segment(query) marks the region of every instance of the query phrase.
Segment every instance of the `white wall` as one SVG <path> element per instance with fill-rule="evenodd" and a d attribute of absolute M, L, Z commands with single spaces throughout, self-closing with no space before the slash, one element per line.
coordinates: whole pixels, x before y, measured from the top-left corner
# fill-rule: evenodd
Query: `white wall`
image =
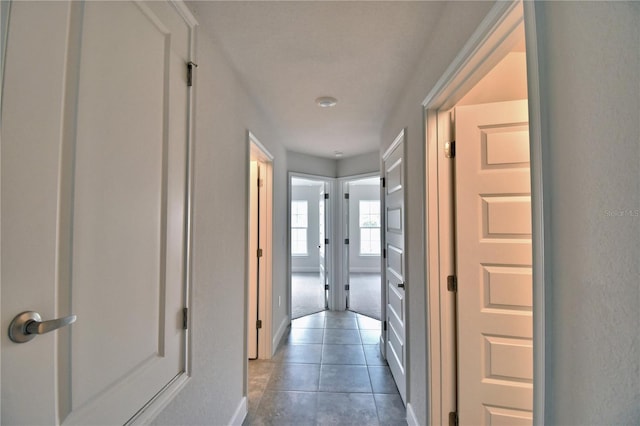
<path fill-rule="evenodd" d="M 192 378 L 185 388 L 156 419 L 154 424 L 177 425 L 228 424 L 242 400 L 244 391 L 246 358 L 244 351 L 246 339 L 245 291 L 247 240 L 247 183 L 248 159 L 247 130 L 251 130 L 274 156 L 273 320 L 274 332 L 286 316 L 286 237 L 287 193 L 286 152 L 278 142 L 278 136 L 264 114 L 248 95 L 216 44 L 199 28 L 196 79 L 195 83 L 196 101 L 193 280 L 192 333 Z M 282 296 L 282 304 L 278 307 L 278 296 Z"/>
<path fill-rule="evenodd" d="M 472 105 L 493 102 L 527 99 L 526 52 L 510 52 L 459 101 L 455 106 Z"/>
<path fill-rule="evenodd" d="M 294 172 L 319 176 L 328 177 L 336 177 L 337 168 L 337 164 L 336 160 L 288 151 L 287 154 L 287 167 L 290 172 Z"/>
<path fill-rule="evenodd" d="M 380 157 L 377 151 L 347 158 L 333 159 L 320 157 L 289 151 L 287 152 L 288 166 L 288 170 L 294 172 L 334 178 L 339 177 L 347 177 L 362 174 L 377 172 L 379 171 Z"/>
<path fill-rule="evenodd" d="M 336 177 L 347 177 L 362 174 L 377 172 L 379 172 L 380 164 L 380 156 L 378 151 L 373 152 L 351 157 L 338 159 L 337 162 L 337 172 Z"/>
<path fill-rule="evenodd" d="M 406 235 L 407 271 L 406 285 L 407 303 L 407 339 L 408 343 L 407 366 L 410 377 L 407 386 L 407 400 L 419 424 L 424 425 L 428 423 L 427 411 L 426 340 L 426 308 L 424 246 L 424 220 L 423 211 L 425 191 L 424 186 L 425 173 L 424 166 L 424 130 L 422 102 L 492 6 L 493 2 L 448 2 L 433 32 L 434 36 L 426 44 L 424 54 L 419 60 L 415 74 L 407 82 L 382 130 L 381 153 L 390 145 L 401 129 L 406 128 L 406 152 L 407 182 L 405 196 L 407 215 Z"/>
<path fill-rule="evenodd" d="M 545 285 L 546 393 L 544 424 L 621 424 L 640 424 L 640 220 L 640 78 L 640 3 L 597 2 L 591 3 L 535 2 L 540 59 L 540 79 L 542 106 L 546 228 L 545 255 L 548 274 Z"/>

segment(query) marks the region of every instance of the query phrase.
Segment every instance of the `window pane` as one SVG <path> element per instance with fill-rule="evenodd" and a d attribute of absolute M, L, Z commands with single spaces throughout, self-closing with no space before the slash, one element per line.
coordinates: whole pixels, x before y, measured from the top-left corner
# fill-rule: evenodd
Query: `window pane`
<path fill-rule="evenodd" d="M 306 199 L 301 201 L 292 201 L 291 208 L 291 215 L 292 213 L 291 222 L 291 226 L 299 228 L 306 228 L 308 225 L 308 208 Z"/>
<path fill-rule="evenodd" d="M 360 228 L 360 235 L 361 239 L 360 244 L 360 253 L 364 255 L 380 255 L 380 228 Z"/>
<path fill-rule="evenodd" d="M 360 242 L 360 254 L 365 255 L 380 255 L 380 200 L 361 200 L 359 203 L 359 210 Z"/>
<path fill-rule="evenodd" d="M 359 203 L 359 221 L 360 227 L 380 227 L 380 200 L 361 200 Z"/>
<path fill-rule="evenodd" d="M 307 255 L 307 228 L 291 228 L 291 251 L 293 255 Z"/>

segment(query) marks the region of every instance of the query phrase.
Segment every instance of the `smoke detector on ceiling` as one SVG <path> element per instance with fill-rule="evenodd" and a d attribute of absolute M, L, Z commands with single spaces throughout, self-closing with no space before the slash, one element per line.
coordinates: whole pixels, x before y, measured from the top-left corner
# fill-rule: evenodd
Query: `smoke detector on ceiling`
<path fill-rule="evenodd" d="M 320 97 L 315 100 L 316 104 L 321 107 L 324 108 L 332 107 L 336 105 L 337 103 L 337 99 L 333 97 L 327 96 L 323 96 L 325 97 Z"/>

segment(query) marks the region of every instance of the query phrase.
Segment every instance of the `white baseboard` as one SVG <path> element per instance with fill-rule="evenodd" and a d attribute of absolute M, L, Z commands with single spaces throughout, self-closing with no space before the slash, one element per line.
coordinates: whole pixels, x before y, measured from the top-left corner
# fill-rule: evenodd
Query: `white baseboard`
<path fill-rule="evenodd" d="M 350 266 L 348 271 L 355 273 L 375 273 L 380 274 L 380 266 L 372 267 L 358 267 Z"/>
<path fill-rule="evenodd" d="M 408 426 L 421 426 L 418 421 L 414 412 L 411 404 L 407 402 L 406 411 L 406 418 Z"/>
<path fill-rule="evenodd" d="M 270 355 L 274 356 L 273 355 L 278 348 L 278 346 L 280 342 L 290 323 L 290 320 L 288 315 L 283 318 L 283 319 L 278 328 L 273 338 L 272 344 L 271 348 L 273 353 Z"/>
<path fill-rule="evenodd" d="M 315 265 L 317 266 L 292 266 L 292 273 L 320 273 L 319 266 Z"/>
<path fill-rule="evenodd" d="M 238 406 L 232 418 L 229 423 L 229 425 L 236 426 L 241 426 L 244 421 L 246 416 L 248 412 L 247 405 L 247 398 L 243 397 Z"/>

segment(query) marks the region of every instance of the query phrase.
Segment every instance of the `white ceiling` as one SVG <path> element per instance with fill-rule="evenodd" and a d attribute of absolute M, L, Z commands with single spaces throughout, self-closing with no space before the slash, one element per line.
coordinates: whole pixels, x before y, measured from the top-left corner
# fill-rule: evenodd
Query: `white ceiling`
<path fill-rule="evenodd" d="M 204 32 L 209 33 L 219 44 L 251 94 L 266 111 L 283 138 L 282 142 L 288 150 L 335 159 L 335 151 L 344 152 L 343 158 L 379 150 L 381 126 L 417 63 L 436 21 L 444 6 L 442 2 L 424 1 L 197 1 L 190 3 Z M 319 108 L 314 101 L 319 96 L 333 96 L 339 100 L 334 108 Z"/>

